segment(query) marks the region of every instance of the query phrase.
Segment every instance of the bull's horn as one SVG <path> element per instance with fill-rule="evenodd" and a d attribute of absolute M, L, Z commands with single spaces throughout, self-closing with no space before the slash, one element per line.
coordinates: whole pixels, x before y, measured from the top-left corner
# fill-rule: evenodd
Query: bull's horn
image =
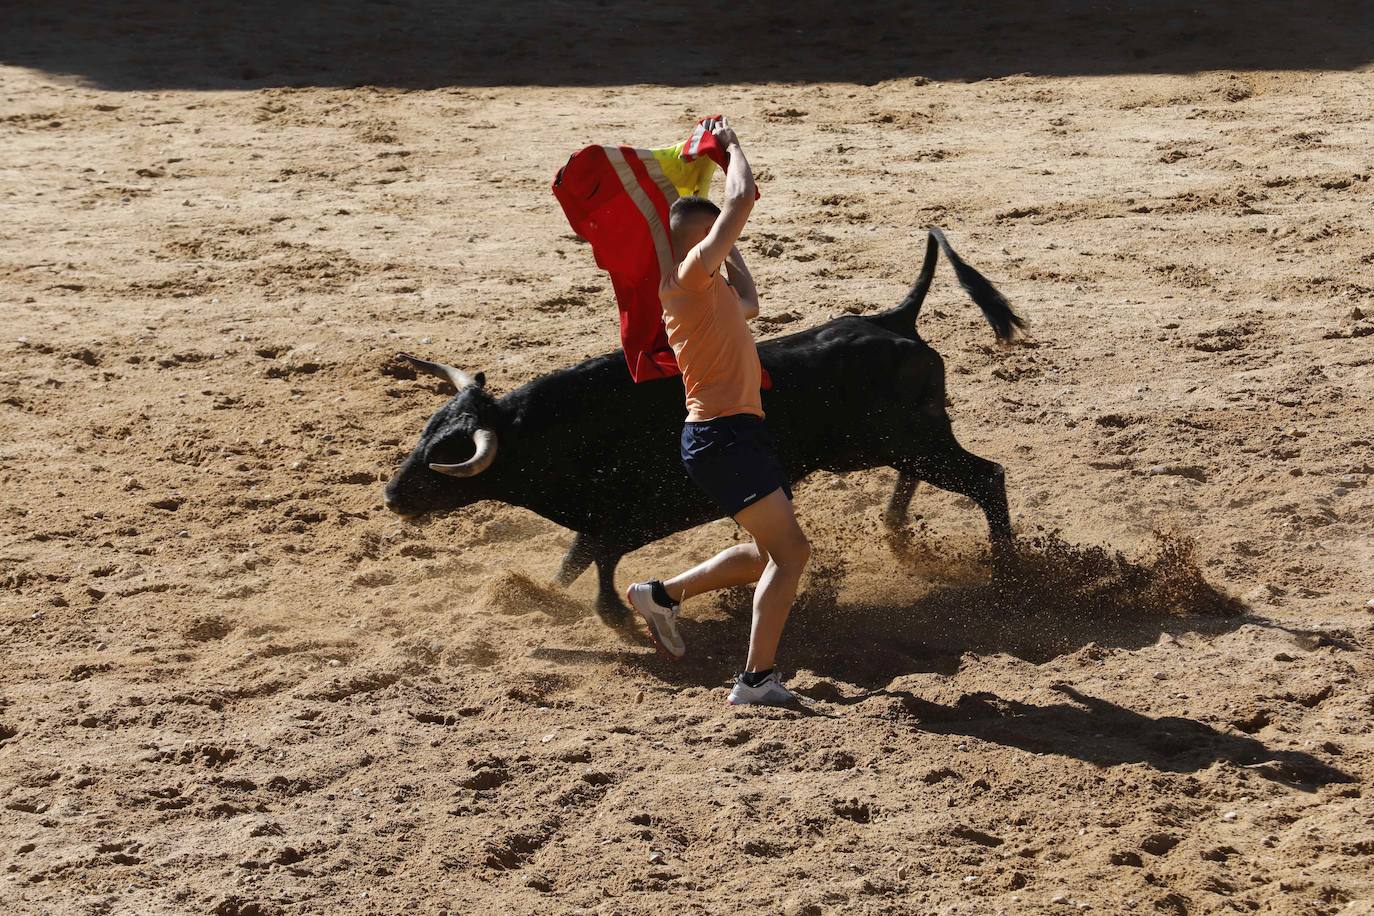
<path fill-rule="evenodd" d="M 471 376 L 461 370 L 445 364 L 427 361 L 406 353 L 401 353 L 397 356 L 406 361 L 419 371 L 447 380 L 459 391 L 474 384 L 480 387 L 484 380 L 480 374 L 476 377 Z"/>
<path fill-rule="evenodd" d="M 480 428 L 472 435 L 476 448 L 475 454 L 467 461 L 455 464 L 429 463 L 429 468 L 436 472 L 455 477 L 471 477 L 486 471 L 495 460 L 497 449 L 497 434 L 489 429 Z"/>

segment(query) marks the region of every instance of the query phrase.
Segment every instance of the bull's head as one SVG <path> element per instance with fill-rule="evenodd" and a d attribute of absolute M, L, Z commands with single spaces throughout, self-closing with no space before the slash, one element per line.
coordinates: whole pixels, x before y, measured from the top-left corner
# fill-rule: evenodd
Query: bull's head
<path fill-rule="evenodd" d="M 497 457 L 499 408 L 495 400 L 485 389 L 485 376 L 480 372 L 473 376 L 453 367 L 423 360 L 403 353 L 398 356 L 417 370 L 448 381 L 457 389 L 456 394 L 432 416 L 415 447 L 385 488 L 385 505 L 394 512 L 407 517 L 455 509 L 481 498 L 474 487 L 459 486 L 452 478 L 473 478 L 489 471 Z"/>

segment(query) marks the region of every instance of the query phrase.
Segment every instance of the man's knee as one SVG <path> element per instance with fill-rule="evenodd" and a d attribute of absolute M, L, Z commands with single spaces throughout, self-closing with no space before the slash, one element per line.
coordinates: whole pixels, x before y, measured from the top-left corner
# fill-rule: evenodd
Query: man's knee
<path fill-rule="evenodd" d="M 735 555 L 761 569 L 768 561 L 768 554 L 761 549 L 757 542 L 736 545 L 732 550 Z"/>
<path fill-rule="evenodd" d="M 795 535 L 776 545 L 770 555 L 774 561 L 779 567 L 801 569 L 807 565 L 811 556 L 811 546 L 808 539 L 800 531 Z"/>

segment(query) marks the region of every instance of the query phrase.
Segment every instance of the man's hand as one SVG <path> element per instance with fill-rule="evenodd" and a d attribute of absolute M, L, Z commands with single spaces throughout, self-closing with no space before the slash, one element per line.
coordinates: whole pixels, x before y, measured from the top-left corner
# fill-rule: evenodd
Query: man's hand
<path fill-rule="evenodd" d="M 712 134 L 730 150 L 725 177 L 725 194 L 721 212 L 707 236 L 697 247 L 701 263 L 708 274 L 714 274 L 726 258 L 741 233 L 754 205 L 756 190 L 752 171 L 735 133 L 724 117 L 711 125 Z"/>
<path fill-rule="evenodd" d="M 722 147 L 727 149 L 731 145 L 738 145 L 738 137 L 730 126 L 727 119 L 723 117 L 707 124 L 713 136 Z"/>

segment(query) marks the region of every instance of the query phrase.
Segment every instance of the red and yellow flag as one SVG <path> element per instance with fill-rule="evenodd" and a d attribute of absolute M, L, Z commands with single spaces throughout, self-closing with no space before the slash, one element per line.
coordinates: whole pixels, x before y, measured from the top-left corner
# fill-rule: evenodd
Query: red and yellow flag
<path fill-rule="evenodd" d="M 664 328 L 658 292 L 661 280 L 675 265 L 668 225 L 668 207 L 681 195 L 706 195 L 716 166 L 727 167 L 727 155 L 701 119 L 689 138 L 673 146 L 655 149 L 594 145 L 573 154 L 554 179 L 552 189 L 575 232 L 591 244 L 597 265 L 609 273 L 619 309 L 621 341 L 631 376 L 638 382 L 680 374 Z"/>

